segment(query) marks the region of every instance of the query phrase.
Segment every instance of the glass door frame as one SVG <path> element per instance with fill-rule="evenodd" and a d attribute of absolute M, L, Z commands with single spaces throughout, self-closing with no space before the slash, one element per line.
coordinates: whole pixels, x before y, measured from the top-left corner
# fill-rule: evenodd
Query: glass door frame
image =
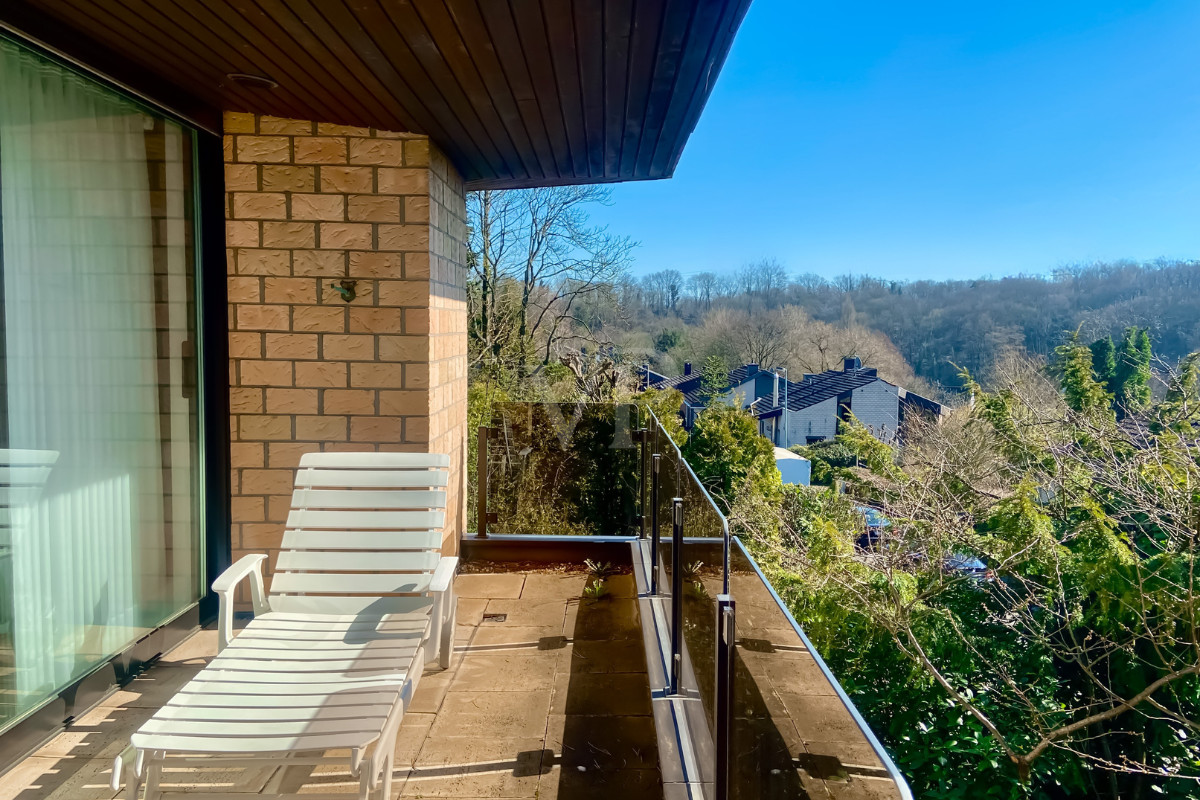
<path fill-rule="evenodd" d="M 231 562 L 231 509 L 230 473 L 227 286 L 224 247 L 225 228 L 223 147 L 220 135 L 198 125 L 194 117 L 176 112 L 170 106 L 131 91 L 84 62 L 30 39 L 8 26 L 0 25 L 0 37 L 34 52 L 156 114 L 186 128 L 192 140 L 192 190 L 186 200 L 192 212 L 192 241 L 195 340 L 194 345 L 197 413 L 196 522 L 200 530 L 197 578 L 198 601 L 190 604 L 153 631 L 95 667 L 0 734 L 0 774 L 27 755 L 113 691 L 131 680 L 159 657 L 216 617 L 217 603 L 210 584 Z"/>

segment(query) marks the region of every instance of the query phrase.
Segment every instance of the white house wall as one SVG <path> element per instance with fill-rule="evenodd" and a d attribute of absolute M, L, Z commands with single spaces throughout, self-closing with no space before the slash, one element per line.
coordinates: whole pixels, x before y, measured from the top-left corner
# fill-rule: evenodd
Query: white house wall
<path fill-rule="evenodd" d="M 879 380 L 865 386 L 854 389 L 852 393 L 851 410 L 856 418 L 871 430 L 874 435 L 883 441 L 889 441 L 895 437 L 899 423 L 899 401 L 898 388 L 884 381 Z"/>
<path fill-rule="evenodd" d="M 784 447 L 790 447 L 799 444 L 805 444 L 809 437 L 831 438 L 837 434 L 837 402 L 835 397 L 797 411 L 788 411 L 786 427 L 788 434 L 786 443 L 780 443 Z"/>

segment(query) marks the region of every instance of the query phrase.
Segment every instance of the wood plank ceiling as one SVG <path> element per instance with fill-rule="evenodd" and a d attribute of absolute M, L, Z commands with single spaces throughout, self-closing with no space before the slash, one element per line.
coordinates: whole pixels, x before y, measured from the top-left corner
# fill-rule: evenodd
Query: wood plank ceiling
<path fill-rule="evenodd" d="M 8 0 L 0 5 L 0 20 L 71 52 L 53 39 L 83 41 L 208 107 L 429 134 L 449 154 L 472 189 L 669 178 L 708 97 L 750 0 Z M 231 73 L 261 76 L 278 83 L 274 89 L 252 88 L 229 79 Z M 39 19 L 52 22 L 56 35 L 27 29 Z"/>

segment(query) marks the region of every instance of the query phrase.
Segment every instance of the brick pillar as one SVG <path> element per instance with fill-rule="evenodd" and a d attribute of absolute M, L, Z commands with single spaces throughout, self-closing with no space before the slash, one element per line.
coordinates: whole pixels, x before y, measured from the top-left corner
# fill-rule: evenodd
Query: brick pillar
<path fill-rule="evenodd" d="M 465 522 L 466 383 L 465 208 L 462 178 L 425 136 L 229 112 L 224 121 L 230 345 L 233 553 L 271 552 L 279 548 L 295 470 L 302 453 L 321 450 L 386 450 L 448 452 L 452 458 L 445 550 L 454 553 Z M 335 287 L 343 280 L 355 280 L 356 297 L 347 303 Z"/>

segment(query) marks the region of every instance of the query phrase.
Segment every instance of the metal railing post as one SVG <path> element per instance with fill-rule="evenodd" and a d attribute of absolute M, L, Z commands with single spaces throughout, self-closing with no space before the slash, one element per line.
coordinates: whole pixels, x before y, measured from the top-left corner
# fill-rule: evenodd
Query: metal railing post
<path fill-rule="evenodd" d="M 645 539 L 647 518 L 646 511 L 648 474 L 650 445 L 649 421 L 646 427 L 639 427 L 635 432 L 639 442 L 640 478 L 639 482 L 640 500 L 640 537 Z"/>
<path fill-rule="evenodd" d="M 716 687 L 715 710 L 715 772 L 714 787 L 716 800 L 727 800 L 729 793 L 731 758 L 731 748 L 734 665 L 736 634 L 735 602 L 729 593 L 717 596 Z"/>
<path fill-rule="evenodd" d="M 650 586 L 650 595 L 658 595 L 658 590 L 659 555 L 660 539 L 658 524 L 659 482 L 661 455 L 655 452 L 652 457 L 651 482 L 650 486 L 651 552 Z"/>
<path fill-rule="evenodd" d="M 489 430 L 487 426 L 479 426 L 477 432 L 477 534 L 479 538 L 487 538 L 487 490 L 488 438 Z"/>
<path fill-rule="evenodd" d="M 671 599 L 672 605 L 670 694 L 678 695 L 681 689 L 683 626 L 683 499 L 675 496 L 672 500 L 672 580 Z"/>

